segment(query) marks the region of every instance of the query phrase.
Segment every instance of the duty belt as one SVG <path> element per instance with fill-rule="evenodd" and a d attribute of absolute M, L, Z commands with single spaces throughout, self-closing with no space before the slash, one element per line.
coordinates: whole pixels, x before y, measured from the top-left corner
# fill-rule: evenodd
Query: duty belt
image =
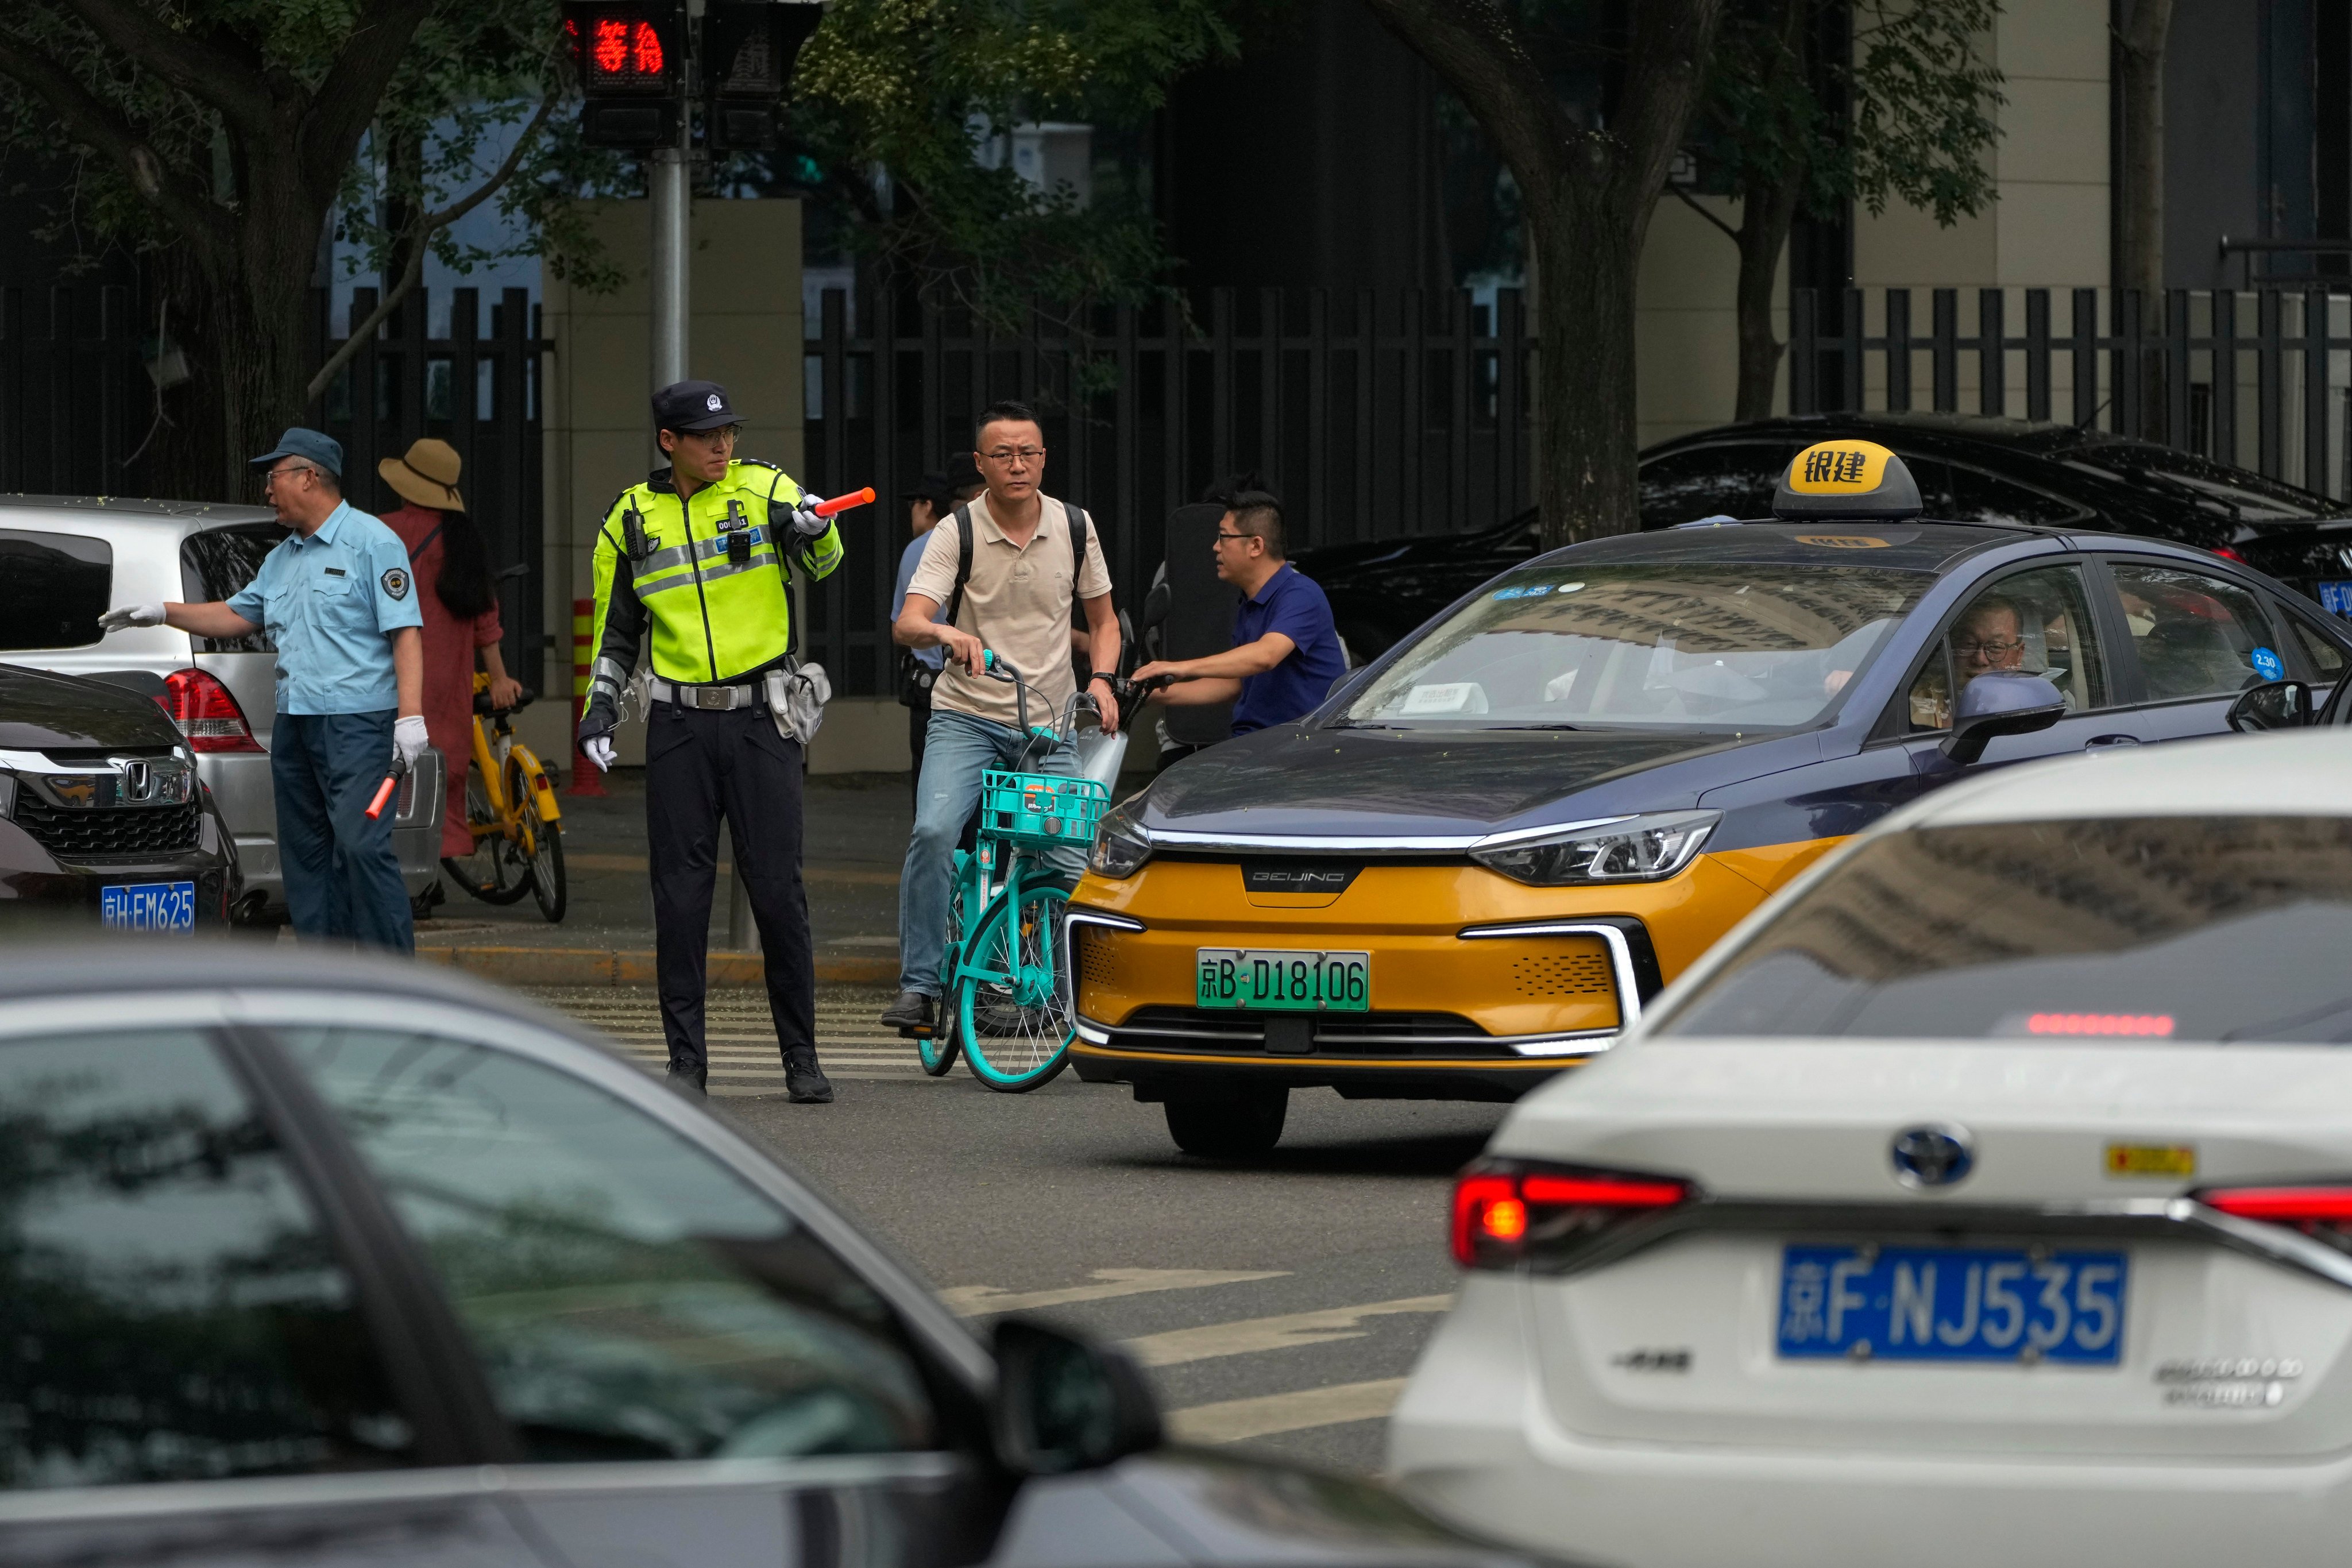
<path fill-rule="evenodd" d="M 695 685 L 675 684 L 656 679 L 650 681 L 647 689 L 650 699 L 656 703 L 669 703 L 699 710 L 729 710 L 762 705 L 765 700 L 761 688 L 756 684 L 727 685 Z"/>

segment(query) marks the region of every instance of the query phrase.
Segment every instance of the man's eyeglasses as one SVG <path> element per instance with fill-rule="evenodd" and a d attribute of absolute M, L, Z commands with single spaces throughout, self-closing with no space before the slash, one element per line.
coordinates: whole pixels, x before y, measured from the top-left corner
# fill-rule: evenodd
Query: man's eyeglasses
<path fill-rule="evenodd" d="M 1242 540 L 1255 537 L 1244 533 L 1220 531 L 1213 535 L 1216 542 L 1223 542 Z"/>
<path fill-rule="evenodd" d="M 1980 655 L 1990 658 L 2000 658 L 2019 649 L 2023 646 L 2021 640 L 2014 639 L 1984 641 L 1963 639 L 1955 641 L 1950 645 L 1955 656 L 1965 658 Z"/>
<path fill-rule="evenodd" d="M 1016 458 L 1024 462 L 1034 463 L 1046 455 L 1043 447 L 1024 446 L 1018 447 L 1000 447 L 979 454 L 989 461 L 1002 465 L 1010 465 Z"/>
<path fill-rule="evenodd" d="M 314 465 L 298 463 L 280 468 L 274 468 L 264 472 L 264 489 L 268 489 L 278 478 L 319 471 Z"/>

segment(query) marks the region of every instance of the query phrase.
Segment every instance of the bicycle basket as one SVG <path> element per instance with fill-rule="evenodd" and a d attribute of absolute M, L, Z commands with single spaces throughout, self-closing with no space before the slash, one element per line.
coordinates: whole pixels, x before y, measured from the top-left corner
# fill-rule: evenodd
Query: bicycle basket
<path fill-rule="evenodd" d="M 1108 805 L 1108 791 L 1102 784 L 1087 779 L 990 770 L 983 773 L 981 832 L 1019 845 L 1045 847 L 1067 843 L 1083 847 L 1092 845 L 1097 825 Z"/>

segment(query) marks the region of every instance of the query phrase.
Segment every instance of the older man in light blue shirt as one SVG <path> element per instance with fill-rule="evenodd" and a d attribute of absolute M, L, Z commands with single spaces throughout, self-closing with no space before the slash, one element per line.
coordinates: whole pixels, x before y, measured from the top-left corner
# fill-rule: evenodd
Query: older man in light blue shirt
<path fill-rule="evenodd" d="M 390 817 L 368 818 L 370 800 L 395 761 L 411 767 L 428 742 L 422 714 L 422 617 L 406 548 L 387 525 L 346 503 L 341 493 L 341 447 L 322 433 L 294 427 L 253 465 L 265 468 L 265 494 L 291 533 L 268 554 L 254 580 L 226 602 L 150 604 L 110 610 L 100 621 L 108 631 L 163 623 L 202 637 L 236 637 L 265 630 L 277 647 L 277 713 L 271 743 L 278 842 L 291 922 L 298 933 L 414 952 L 412 912 L 392 844 Z"/>

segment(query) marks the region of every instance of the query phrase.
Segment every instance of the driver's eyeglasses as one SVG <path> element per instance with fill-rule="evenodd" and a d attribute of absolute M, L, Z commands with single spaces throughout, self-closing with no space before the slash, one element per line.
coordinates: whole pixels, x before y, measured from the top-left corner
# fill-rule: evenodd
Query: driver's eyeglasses
<path fill-rule="evenodd" d="M 992 462 L 999 464 L 1011 464 L 1015 458 L 1033 463 L 1045 455 L 1043 447 L 1024 446 L 1020 447 L 1000 447 L 980 454 Z"/>
<path fill-rule="evenodd" d="M 1979 655 L 1990 657 L 2003 657 L 2023 646 L 2021 641 L 2015 639 L 1982 641 L 1960 638 L 1950 645 L 1955 655 L 1964 658 Z"/>

